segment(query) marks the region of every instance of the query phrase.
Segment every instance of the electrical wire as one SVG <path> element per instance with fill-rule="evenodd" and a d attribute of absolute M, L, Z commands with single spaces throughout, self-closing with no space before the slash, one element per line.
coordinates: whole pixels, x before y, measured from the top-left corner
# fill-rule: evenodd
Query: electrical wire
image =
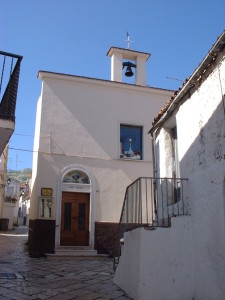
<path fill-rule="evenodd" d="M 35 152 L 39 152 L 39 151 L 24 149 L 10 147 L 7 149 L 13 150 L 27 152 L 32 152 L 30 153 Z"/>
<path fill-rule="evenodd" d="M 35 150 L 20 149 L 18 148 L 9 147 L 10 150 L 21 151 L 33 153 L 45 154 L 46 155 L 56 155 L 61 156 L 74 158 L 87 159 L 92 159 L 104 161 L 118 161 L 118 160 L 122 162 L 126 162 L 127 160 L 123 160 L 109 157 L 110 158 L 104 157 L 106 158 L 98 157 L 88 156 L 72 155 L 64 154 L 66 153 L 47 152 Z M 138 160 L 138 162 L 143 162 L 147 163 L 152 161 L 148 160 L 150 161 L 144 160 Z M 135 161 L 135 160 L 129 160 L 130 161 L 136 162 Z"/>
<path fill-rule="evenodd" d="M 19 133 L 13 133 L 13 135 L 20 136 L 33 137 L 35 136 L 33 135 L 31 135 Z"/>

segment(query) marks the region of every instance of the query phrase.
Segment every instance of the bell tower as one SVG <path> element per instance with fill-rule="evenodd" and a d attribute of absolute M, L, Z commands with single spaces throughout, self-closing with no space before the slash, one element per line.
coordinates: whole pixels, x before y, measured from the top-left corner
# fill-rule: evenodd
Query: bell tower
<path fill-rule="evenodd" d="M 150 54 L 148 53 L 141 52 L 135 51 L 128 49 L 119 48 L 115 47 L 111 47 L 107 52 L 107 56 L 111 57 L 111 79 L 112 81 L 123 82 L 123 68 L 126 68 L 126 71 L 125 76 L 130 77 L 134 75 L 135 75 L 135 84 L 137 85 L 146 86 L 146 62 L 150 56 Z M 135 74 L 133 73 L 135 70 Z"/>

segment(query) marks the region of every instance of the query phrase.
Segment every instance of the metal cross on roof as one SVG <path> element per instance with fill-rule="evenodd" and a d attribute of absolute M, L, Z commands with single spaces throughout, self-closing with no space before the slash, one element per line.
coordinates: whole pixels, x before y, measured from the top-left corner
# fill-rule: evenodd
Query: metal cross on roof
<path fill-rule="evenodd" d="M 124 41 L 128 43 L 128 47 L 126 48 L 130 49 L 130 43 L 134 41 L 130 41 L 129 33 L 127 31 L 127 40 Z"/>

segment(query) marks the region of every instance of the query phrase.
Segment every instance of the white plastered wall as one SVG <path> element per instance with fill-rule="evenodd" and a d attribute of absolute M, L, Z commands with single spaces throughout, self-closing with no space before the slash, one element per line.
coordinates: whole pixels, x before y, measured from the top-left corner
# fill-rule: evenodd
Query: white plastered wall
<path fill-rule="evenodd" d="M 225 91 L 225 59 L 210 75 L 195 92 L 188 101 L 181 106 L 176 116 L 178 132 L 178 144 L 180 163 L 181 177 L 188 177 L 189 181 L 188 185 L 189 211 L 191 215 L 193 236 L 192 237 L 192 243 L 193 251 L 199 255 L 194 255 L 194 274 L 196 274 L 195 283 L 196 287 L 194 296 L 198 299 L 225 299 L 225 271 L 224 267 L 225 263 L 225 183 L 225 151 L 225 113 L 223 104 Z"/>
<path fill-rule="evenodd" d="M 138 87 L 132 85 L 60 75 L 45 73 L 40 76 L 44 80 L 42 92 L 38 105 L 37 113 L 35 149 L 39 150 L 38 154 L 34 154 L 33 185 L 31 205 L 31 219 L 38 218 L 38 199 L 42 187 L 49 187 L 53 189 L 53 196 L 55 203 L 56 226 L 60 225 L 60 213 L 58 204 L 61 200 L 61 192 L 59 188 L 59 180 L 63 169 L 69 166 L 82 166 L 93 178 L 93 188 L 91 202 L 94 198 L 94 221 L 115 222 L 119 221 L 126 186 L 140 176 L 152 176 L 152 165 L 151 144 L 147 133 L 155 114 L 164 104 L 171 92 L 163 90 Z M 120 124 L 143 126 L 143 161 L 128 161 L 120 159 Z"/>
<path fill-rule="evenodd" d="M 141 228 L 125 233 L 125 242 L 122 251 L 122 255 L 119 263 L 117 267 L 114 279 L 114 283 L 126 291 L 131 298 L 137 300 L 147 300 L 152 299 L 165 300 L 188 300 L 192 299 L 194 282 L 193 269 L 193 254 L 189 247 L 192 235 L 190 221 L 189 217 L 178 217 L 172 219 L 172 228 L 161 228 L 151 231 Z"/>
<path fill-rule="evenodd" d="M 41 91 L 41 95 L 38 100 L 37 105 L 36 116 L 35 133 L 34 137 L 33 158 L 32 173 L 31 192 L 31 196 L 30 215 L 30 219 L 36 219 L 38 215 L 38 203 L 36 193 L 36 188 L 37 184 L 36 182 L 37 178 L 38 160 L 39 143 L 40 139 L 40 127 L 41 119 L 42 99 L 42 93 Z M 42 84 L 42 88 L 43 90 L 43 86 Z M 40 191 L 39 194 L 40 196 Z"/>

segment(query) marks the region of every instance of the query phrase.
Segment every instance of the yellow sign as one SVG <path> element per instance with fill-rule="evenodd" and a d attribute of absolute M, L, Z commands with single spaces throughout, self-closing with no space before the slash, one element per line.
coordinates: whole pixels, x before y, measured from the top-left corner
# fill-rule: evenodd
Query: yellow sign
<path fill-rule="evenodd" d="M 41 196 L 50 196 L 51 198 L 53 191 L 53 189 L 51 188 L 41 188 Z"/>

